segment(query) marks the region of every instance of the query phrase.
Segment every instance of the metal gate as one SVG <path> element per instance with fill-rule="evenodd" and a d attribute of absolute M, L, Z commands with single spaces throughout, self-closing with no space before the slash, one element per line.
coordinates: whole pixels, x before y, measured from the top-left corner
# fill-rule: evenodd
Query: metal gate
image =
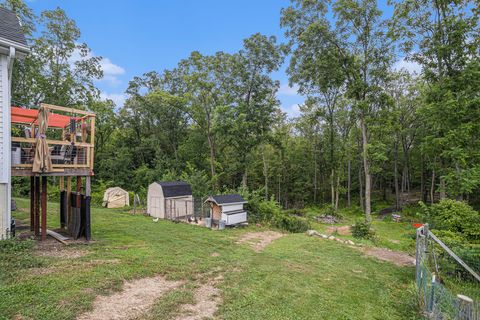
<path fill-rule="evenodd" d="M 470 266 L 447 246 L 434 234 L 429 230 L 428 225 L 426 225 L 417 229 L 416 242 L 416 281 L 419 297 L 419 303 L 427 318 L 438 320 L 450 319 L 469 320 L 480 320 L 480 298 L 475 294 L 476 290 L 471 290 L 480 286 L 480 277 L 478 273 L 480 265 L 479 261 L 469 262 Z"/>

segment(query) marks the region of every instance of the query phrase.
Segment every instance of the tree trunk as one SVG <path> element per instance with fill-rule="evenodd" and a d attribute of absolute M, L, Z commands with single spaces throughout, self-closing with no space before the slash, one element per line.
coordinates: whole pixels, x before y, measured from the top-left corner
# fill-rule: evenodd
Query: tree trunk
<path fill-rule="evenodd" d="M 350 207 L 351 207 L 351 172 L 351 161 L 349 158 L 348 163 L 348 173 L 347 190 L 347 206 Z"/>
<path fill-rule="evenodd" d="M 445 191 L 446 186 L 444 178 L 441 175 L 439 179 L 440 191 L 440 200 L 446 199 L 446 189 Z"/>
<path fill-rule="evenodd" d="M 422 156 L 421 163 L 421 198 L 424 203 L 428 200 L 426 200 L 427 194 L 425 188 L 425 172 L 424 163 L 424 159 Z"/>
<path fill-rule="evenodd" d="M 242 175 L 242 180 L 241 184 L 243 188 L 247 188 L 247 178 L 248 180 L 247 171 L 245 167 L 244 173 Z"/>
<path fill-rule="evenodd" d="M 363 193 L 363 187 L 362 170 L 362 166 L 360 166 L 360 168 L 358 172 L 359 186 L 359 196 L 360 206 L 362 210 L 363 212 L 365 208 L 364 204 Z"/>
<path fill-rule="evenodd" d="M 318 203 L 317 202 L 317 192 L 318 188 L 317 179 L 317 165 L 316 152 L 314 152 L 314 198 L 314 204 Z"/>
<path fill-rule="evenodd" d="M 394 145 L 394 177 L 395 197 L 396 201 L 395 204 L 395 208 L 397 212 L 400 208 L 400 195 L 398 181 L 398 145 L 396 142 Z"/>
<path fill-rule="evenodd" d="M 262 151 L 263 168 L 264 182 L 265 196 L 265 200 L 267 200 L 269 199 L 268 182 L 268 164 L 266 160 L 265 153 L 265 146 Z"/>
<path fill-rule="evenodd" d="M 431 187 L 430 190 L 430 201 L 433 206 L 434 201 L 434 197 L 435 181 L 435 169 L 432 169 Z"/>
<path fill-rule="evenodd" d="M 364 117 L 363 118 L 363 114 L 360 119 L 361 128 L 362 134 L 363 162 L 365 179 L 365 211 L 364 209 L 366 223 L 371 223 L 371 177 L 369 165 L 368 154 L 368 143 L 367 130 Z"/>
<path fill-rule="evenodd" d="M 340 182 L 340 178 L 341 177 L 337 176 L 336 188 L 335 203 L 335 212 L 339 211 L 338 210 L 339 202 L 339 192 Z"/>
<path fill-rule="evenodd" d="M 331 187 L 331 204 L 333 208 L 335 204 L 335 193 L 334 176 L 334 170 L 332 169 L 330 177 Z"/>
<path fill-rule="evenodd" d="M 215 192 L 217 189 L 216 173 L 215 168 L 215 147 L 213 139 L 211 135 L 209 133 L 208 136 L 208 140 L 210 151 L 210 162 L 211 172 L 212 186 L 212 190 Z"/>

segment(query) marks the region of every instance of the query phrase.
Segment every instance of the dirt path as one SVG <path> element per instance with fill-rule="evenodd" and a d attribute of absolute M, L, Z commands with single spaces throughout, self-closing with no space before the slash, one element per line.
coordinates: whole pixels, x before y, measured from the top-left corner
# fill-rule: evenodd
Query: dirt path
<path fill-rule="evenodd" d="M 383 261 L 387 261 L 393 263 L 398 266 L 415 266 L 415 258 L 403 252 L 393 251 L 387 249 L 374 247 L 368 248 L 364 247 L 360 249 L 365 255 L 376 258 Z"/>
<path fill-rule="evenodd" d="M 200 320 L 212 318 L 217 310 L 222 300 L 219 289 L 215 287 L 217 283 L 223 279 L 223 277 L 219 277 L 210 282 L 206 283 L 202 285 L 196 289 L 194 294 L 195 304 L 191 305 L 182 305 L 182 314 L 177 317 L 176 320 Z"/>
<path fill-rule="evenodd" d="M 284 236 L 282 233 L 273 231 L 265 231 L 263 232 L 252 232 L 244 234 L 239 239 L 236 243 L 241 244 L 246 243 L 250 245 L 255 252 L 261 252 L 268 245 L 272 242 Z"/>
<path fill-rule="evenodd" d="M 130 281 L 124 283 L 123 291 L 107 296 L 98 296 L 94 302 L 92 311 L 85 313 L 77 317 L 77 320 L 116 320 L 131 319 L 139 316 L 150 309 L 154 304 L 156 300 L 167 292 L 181 285 L 183 282 L 175 281 L 168 281 L 161 275 L 156 277 L 139 279 Z"/>
<path fill-rule="evenodd" d="M 350 226 L 329 226 L 331 227 L 326 227 L 328 228 L 324 231 L 328 234 L 338 233 L 340 235 L 351 235 L 351 230 Z"/>

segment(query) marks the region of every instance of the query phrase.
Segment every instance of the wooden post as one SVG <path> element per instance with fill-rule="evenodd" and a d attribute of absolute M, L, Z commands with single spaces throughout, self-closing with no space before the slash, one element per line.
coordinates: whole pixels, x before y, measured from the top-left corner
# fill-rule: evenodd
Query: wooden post
<path fill-rule="evenodd" d="M 42 241 L 46 241 L 47 229 L 47 178 L 46 176 L 42 176 L 42 184 L 41 201 L 42 215 L 41 226 L 42 232 L 41 237 Z"/>
<path fill-rule="evenodd" d="M 81 194 L 82 184 L 82 180 L 81 176 L 77 176 L 77 185 L 76 189 L 77 193 L 76 202 L 76 207 L 79 208 L 81 207 Z"/>
<path fill-rule="evenodd" d="M 30 178 L 30 231 L 34 231 L 34 227 L 35 221 L 34 223 L 35 211 L 35 195 L 34 197 L 35 191 L 35 178 L 36 177 L 32 176 Z"/>
<path fill-rule="evenodd" d="M 459 305 L 459 309 L 458 318 L 460 320 L 473 320 L 474 318 L 473 312 L 474 310 L 474 304 L 472 299 L 466 296 L 458 294 L 457 297 Z"/>
<path fill-rule="evenodd" d="M 85 179 L 85 194 L 86 198 L 85 203 L 86 201 L 85 212 L 85 228 L 84 232 L 85 238 L 88 242 L 91 238 L 91 224 L 90 211 L 91 191 L 91 178 L 92 177 L 88 176 Z"/>
<path fill-rule="evenodd" d="M 40 177 L 36 176 L 38 177 L 35 177 L 34 204 L 34 231 L 34 235 L 37 236 L 39 235 L 40 223 Z"/>
<path fill-rule="evenodd" d="M 86 177 L 85 186 L 85 196 L 91 196 L 91 177 L 89 176 Z"/>
<path fill-rule="evenodd" d="M 67 178 L 67 191 L 66 189 L 67 195 L 67 212 L 66 221 L 67 229 L 69 229 L 69 227 L 71 220 L 71 204 L 72 206 L 71 199 L 72 180 L 72 178 L 73 177 L 69 176 Z"/>

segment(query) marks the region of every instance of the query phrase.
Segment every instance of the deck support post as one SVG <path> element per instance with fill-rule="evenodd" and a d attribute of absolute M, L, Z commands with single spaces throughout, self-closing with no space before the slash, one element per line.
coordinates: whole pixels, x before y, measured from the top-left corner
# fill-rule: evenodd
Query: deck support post
<path fill-rule="evenodd" d="M 72 206 L 71 199 L 72 180 L 72 178 L 73 177 L 69 176 L 67 178 L 67 187 L 66 191 L 67 195 L 67 208 L 66 221 L 67 229 L 70 230 L 70 226 L 71 220 L 72 211 L 71 204 Z"/>
<path fill-rule="evenodd" d="M 30 231 L 34 231 L 34 227 L 35 221 L 34 223 L 35 209 L 35 195 L 34 197 L 35 189 L 35 179 L 32 175 L 30 178 Z"/>
<path fill-rule="evenodd" d="M 77 193 L 76 202 L 76 207 L 79 208 L 81 207 L 81 198 L 82 182 L 82 178 L 81 176 L 77 176 L 76 183 L 77 184 L 76 189 Z"/>
<path fill-rule="evenodd" d="M 47 229 L 47 178 L 46 176 L 42 176 L 42 184 L 41 201 L 42 217 L 41 226 L 42 232 L 41 237 L 42 241 L 46 241 Z"/>
<path fill-rule="evenodd" d="M 33 178 L 35 179 L 34 188 L 34 234 L 36 237 L 39 236 L 40 230 L 40 181 L 40 177 L 36 176 Z"/>

